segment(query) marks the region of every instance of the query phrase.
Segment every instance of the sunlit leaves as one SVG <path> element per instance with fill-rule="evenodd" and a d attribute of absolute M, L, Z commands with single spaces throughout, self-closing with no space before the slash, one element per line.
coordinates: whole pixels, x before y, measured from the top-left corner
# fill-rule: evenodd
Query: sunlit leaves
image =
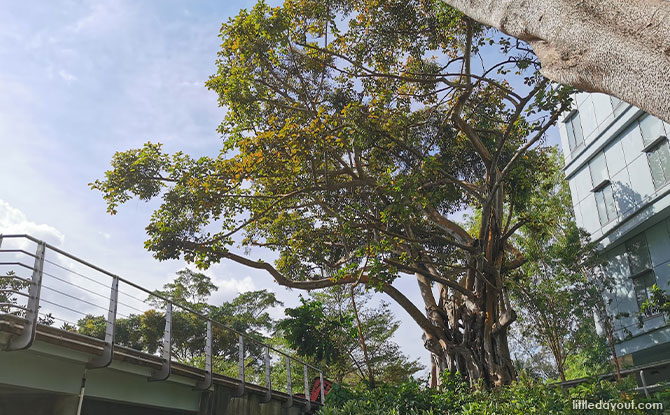
<path fill-rule="evenodd" d="M 238 248 L 262 247 L 277 252 L 275 269 L 292 281 L 353 278 L 365 274 L 371 286 L 379 288 L 397 278 L 403 267 L 417 262 L 416 247 L 427 250 L 440 270 L 460 264 L 464 257 L 450 243 L 454 238 L 425 217 L 424 209 L 433 208 L 446 216 L 467 209 L 479 209 L 490 196 L 493 175 L 473 146 L 473 135 L 489 153 L 497 155 L 500 171 L 530 138 L 548 124 L 548 115 L 569 100 L 564 90 L 543 84 L 534 56 L 516 43 L 471 21 L 469 30 L 463 15 L 438 1 L 365 0 L 360 2 L 344 1 L 291 0 L 276 8 L 262 1 L 222 25 L 217 70 L 206 83 L 227 111 L 219 130 L 223 136 L 221 154 L 194 159 L 180 153 L 167 156 L 157 144 L 116 154 L 106 178 L 91 185 L 103 193 L 111 212 L 135 195 L 144 200 L 160 196 L 164 199 L 147 228 L 149 239 L 145 246 L 161 259 L 184 257 L 202 267 L 221 261 Z M 534 148 L 517 157 L 503 184 L 503 202 L 521 212 L 537 190 L 546 158 L 543 149 Z M 456 110 L 472 131 L 467 131 L 453 122 Z M 469 78 L 463 73 L 467 56 L 472 57 Z M 540 92 L 526 102 L 522 98 L 535 87 Z M 461 111 L 456 103 L 465 98 Z"/>

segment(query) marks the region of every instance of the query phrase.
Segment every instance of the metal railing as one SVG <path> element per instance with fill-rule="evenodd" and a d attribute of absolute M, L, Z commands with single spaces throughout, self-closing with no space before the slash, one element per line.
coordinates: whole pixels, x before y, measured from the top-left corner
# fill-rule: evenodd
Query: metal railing
<path fill-rule="evenodd" d="M 204 369 L 206 377 L 195 385 L 196 390 L 209 390 L 213 383 L 213 374 L 225 375 L 235 371 L 233 360 L 237 361 L 237 389 L 233 392 L 233 396 L 243 396 L 247 383 L 264 383 L 265 394 L 261 401 L 267 404 L 272 398 L 273 374 L 276 383 L 283 384 L 288 397 L 285 406 L 293 406 L 295 397 L 303 385 L 294 385 L 292 381 L 302 365 L 304 381 L 305 410 L 310 411 L 312 402 L 324 404 L 324 384 L 321 370 L 274 347 L 253 336 L 241 332 L 185 304 L 178 304 L 163 296 L 29 235 L 0 235 L 0 314 L 13 314 L 25 320 L 21 334 L 11 337 L 6 349 L 10 351 L 27 349 L 34 343 L 38 324 L 53 325 L 60 321 L 61 329 L 99 338 L 105 342 L 102 353 L 91 358 L 86 366 L 90 369 L 105 368 L 112 363 L 116 344 L 160 356 L 163 365 L 151 374 L 149 381 L 163 381 L 169 377 L 173 360 Z M 310 398 L 310 372 L 318 377 L 320 386 L 319 399 L 313 402 Z M 272 366 L 273 355 L 279 364 Z"/>
<path fill-rule="evenodd" d="M 670 358 L 652 363 L 629 368 L 622 369 L 619 373 L 623 379 L 632 376 L 636 376 L 639 386 L 633 390 L 637 392 L 643 392 L 648 399 L 651 393 L 665 386 L 667 389 L 667 386 L 660 383 L 648 384 L 647 375 L 657 369 L 670 369 Z M 555 383 L 554 385 L 569 389 L 573 387 L 594 380 L 592 379 L 615 381 L 618 376 L 616 371 L 598 375 L 599 376 L 581 378 Z"/>

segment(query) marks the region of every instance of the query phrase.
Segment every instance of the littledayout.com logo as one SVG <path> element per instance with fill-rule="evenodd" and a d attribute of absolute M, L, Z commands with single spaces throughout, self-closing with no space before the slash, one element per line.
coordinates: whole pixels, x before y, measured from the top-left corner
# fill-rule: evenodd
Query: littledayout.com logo
<path fill-rule="evenodd" d="M 617 401 L 606 401 L 602 400 L 596 401 L 590 401 L 583 399 L 572 400 L 572 408 L 575 410 L 605 410 L 610 411 L 633 410 L 656 410 L 660 411 L 663 410 L 663 404 L 660 402 L 637 402 L 633 400 L 625 402 Z"/>

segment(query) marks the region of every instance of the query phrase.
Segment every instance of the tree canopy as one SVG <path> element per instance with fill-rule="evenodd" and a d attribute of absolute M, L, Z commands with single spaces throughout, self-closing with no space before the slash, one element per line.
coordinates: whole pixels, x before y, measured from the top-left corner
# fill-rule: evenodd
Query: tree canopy
<path fill-rule="evenodd" d="M 213 292 L 217 291 L 218 287 L 212 283 L 211 278 L 201 273 L 186 268 L 176 273 L 177 277 L 171 282 L 167 283 L 163 286 L 163 290 L 155 290 L 154 293 L 158 296 L 169 299 L 173 302 L 190 306 L 196 309 L 201 309 L 207 306 L 207 301 Z M 152 296 L 150 299 L 153 304 L 164 306 L 164 301 Z"/>
<path fill-rule="evenodd" d="M 217 289 L 209 277 L 187 268 L 177 272 L 176 279 L 163 285 L 163 289 L 153 292 L 176 303 L 172 315 L 172 353 L 178 361 L 199 365 L 204 364 L 204 351 L 206 339 L 206 320 L 180 307 L 187 306 L 236 331 L 267 341 L 269 336 L 274 332 L 276 321 L 270 317 L 268 310 L 282 304 L 273 294 L 265 290 L 250 291 L 238 294 L 235 298 L 218 305 L 209 304 L 210 296 Z M 165 325 L 164 303 L 152 295 L 147 299 L 148 303 L 156 307 L 139 314 L 131 314 L 116 320 L 115 344 L 124 346 L 151 353 L 155 353 L 160 347 Z M 213 332 L 213 353 L 219 357 L 225 357 L 236 370 L 236 364 L 238 352 L 238 334 L 231 330 L 226 330 L 215 325 Z M 106 328 L 106 320 L 104 316 L 88 315 L 78 321 L 76 327 L 65 327 L 89 336 L 104 339 Z M 260 355 L 261 347 L 253 342 L 245 345 L 245 353 Z"/>
<path fill-rule="evenodd" d="M 481 26 L 438 1 L 336 1 L 289 0 L 277 8 L 261 2 L 222 25 L 217 71 L 206 83 L 228 112 L 219 128 L 224 140 L 219 154 L 195 159 L 183 153 L 165 154 L 160 144 L 147 143 L 143 148 L 116 153 L 106 177 L 91 184 L 104 195 L 110 214 L 132 197 L 164 199 L 148 223 L 146 247 L 159 259 L 183 257 L 203 268 L 225 259 L 268 272 L 280 286 L 313 290 L 352 282 L 385 293 L 407 311 L 425 333 L 424 345 L 434 355 L 434 380 L 442 369 L 457 370 L 475 384 L 498 385 L 510 382 L 515 375 L 507 344 L 507 330 L 516 317 L 505 291 L 509 274 L 526 260 L 509 238 L 518 230 L 542 218 L 532 214 L 527 203 L 557 167 L 542 144 L 546 133 L 570 103 L 570 90 L 551 83 L 539 73 L 539 62 L 527 46 Z M 416 305 L 394 286 L 394 280 L 410 276 L 418 283 L 424 303 Z M 247 256 L 238 246 L 271 250 L 280 256 L 274 264 Z M 462 210 L 477 211 L 479 222 L 471 228 L 457 222 Z"/>

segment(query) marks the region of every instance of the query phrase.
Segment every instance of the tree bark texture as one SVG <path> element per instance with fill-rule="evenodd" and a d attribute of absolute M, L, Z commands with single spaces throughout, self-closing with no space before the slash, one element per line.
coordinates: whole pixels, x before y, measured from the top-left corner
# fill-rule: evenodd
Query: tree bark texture
<path fill-rule="evenodd" d="M 445 2 L 478 22 L 491 26 L 530 44 L 541 62 L 543 75 L 556 82 L 589 92 L 600 92 L 617 97 L 670 123 L 670 18 L 670 1 L 664 0 L 445 0 Z"/>
<path fill-rule="evenodd" d="M 427 333 L 424 337 L 425 345 L 432 355 L 431 385 L 439 385 L 442 372 L 459 373 L 467 378 L 474 385 L 481 380 L 485 387 L 500 386 L 511 382 L 515 377 L 515 371 L 508 347 L 507 337 L 509 325 L 513 318 L 502 292 L 483 279 L 495 281 L 495 275 L 488 275 L 475 281 L 480 296 L 475 299 L 463 298 L 445 286 L 440 285 L 440 301 L 436 304 L 431 302 L 431 298 L 424 298 L 429 319 L 435 327 L 434 334 Z M 423 285 L 422 278 L 418 278 L 419 285 Z"/>
<path fill-rule="evenodd" d="M 426 270 L 416 275 L 428 318 L 435 330 L 425 330 L 425 346 L 432 354 L 432 384 L 439 384 L 442 373 L 447 370 L 451 373 L 458 372 L 467 378 L 473 386 L 481 381 L 485 387 L 496 387 L 510 383 L 516 376 L 508 345 L 508 328 L 517 317 L 505 293 L 503 277 L 505 263 L 506 249 L 502 220 L 503 216 L 503 189 L 500 185 L 497 190 L 491 189 L 491 203 L 484 204 L 479 239 L 463 235 L 465 242 L 473 249 L 467 250 L 467 269 L 456 286 L 449 286 L 438 282 L 439 300 L 435 300 L 430 282 L 439 278 L 439 273 L 426 263 L 416 264 L 417 268 Z"/>

